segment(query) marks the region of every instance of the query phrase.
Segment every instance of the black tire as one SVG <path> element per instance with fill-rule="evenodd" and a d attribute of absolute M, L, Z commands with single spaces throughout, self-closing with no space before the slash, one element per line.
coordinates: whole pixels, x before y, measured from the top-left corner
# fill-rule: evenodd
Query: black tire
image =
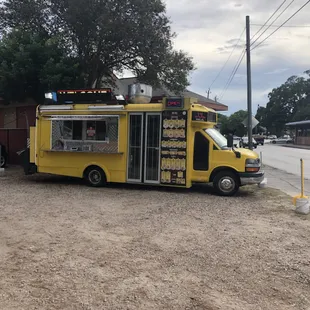
<path fill-rule="evenodd" d="M 237 176 L 234 172 L 230 171 L 220 171 L 222 172 L 217 173 L 213 181 L 213 185 L 215 189 L 217 194 L 221 196 L 232 196 L 236 194 L 239 189 L 240 185 L 240 183 Z"/>
<path fill-rule="evenodd" d="M 7 162 L 6 157 L 5 155 L 1 155 L 0 162 L 0 168 L 4 168 L 5 167 Z"/>
<path fill-rule="evenodd" d="M 272 144 L 276 144 L 276 140 L 275 142 L 273 139 Z"/>
<path fill-rule="evenodd" d="M 92 166 L 88 168 L 87 168 L 84 174 L 84 178 L 88 185 L 92 187 L 101 187 L 105 186 L 107 182 L 105 173 L 104 172 L 100 167 L 96 166 Z"/>

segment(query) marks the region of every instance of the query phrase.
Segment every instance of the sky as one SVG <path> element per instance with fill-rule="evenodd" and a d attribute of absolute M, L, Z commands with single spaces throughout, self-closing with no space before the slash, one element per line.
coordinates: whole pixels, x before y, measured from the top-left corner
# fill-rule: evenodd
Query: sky
<path fill-rule="evenodd" d="M 191 85 L 189 89 L 204 96 L 223 66 L 237 42 L 245 27 L 245 18 L 248 14 L 251 19 L 251 37 L 255 34 L 266 21 L 284 0 L 238 0 L 234 1 L 226 0 L 166 0 L 167 14 L 171 18 L 173 31 L 177 33 L 177 37 L 174 42 L 176 49 L 181 49 L 192 56 L 197 69 L 190 77 Z M 283 27 L 260 46 L 253 50 L 251 55 L 252 65 L 252 82 L 253 104 L 252 108 L 255 115 L 258 105 L 265 106 L 268 101 L 268 94 L 272 89 L 281 85 L 292 75 L 300 75 L 306 70 L 310 69 L 310 22 L 309 17 L 310 3 L 285 25 L 295 27 Z M 230 60 L 221 74 L 211 88 L 210 98 L 214 99 L 216 95 L 220 102 L 229 106 L 228 115 L 242 109 L 246 110 L 247 106 L 246 73 L 246 64 L 244 59 L 234 79 L 225 93 L 221 96 L 224 88 L 245 44 L 245 33 L 244 33 Z M 296 0 L 273 25 L 280 25 L 303 5 L 307 0 Z M 257 42 L 258 43 L 277 28 L 271 27 Z M 291 2 L 288 0 L 271 21 Z"/>

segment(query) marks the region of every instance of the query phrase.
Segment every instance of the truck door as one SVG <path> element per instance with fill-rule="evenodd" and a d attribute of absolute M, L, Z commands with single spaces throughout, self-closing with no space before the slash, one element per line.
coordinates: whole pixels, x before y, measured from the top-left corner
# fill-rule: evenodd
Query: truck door
<path fill-rule="evenodd" d="M 146 120 L 145 143 L 145 147 L 144 170 L 144 183 L 152 183 L 159 184 L 160 180 L 160 151 L 161 129 L 161 113 L 146 113 Z"/>
<path fill-rule="evenodd" d="M 197 131 L 196 133 L 195 131 L 194 144 L 193 168 L 193 181 L 200 182 L 208 182 L 209 177 L 210 161 L 210 141 L 199 131 Z"/>
<path fill-rule="evenodd" d="M 161 113 L 131 113 L 129 116 L 129 130 L 127 174 L 127 181 L 131 183 L 135 183 L 160 184 L 160 151 L 161 129 Z"/>

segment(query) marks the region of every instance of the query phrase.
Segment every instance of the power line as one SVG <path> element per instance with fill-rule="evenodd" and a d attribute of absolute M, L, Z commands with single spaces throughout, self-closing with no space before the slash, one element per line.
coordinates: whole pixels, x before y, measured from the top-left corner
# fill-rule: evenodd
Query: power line
<path fill-rule="evenodd" d="M 251 42 L 255 36 L 263 29 L 272 18 L 280 9 L 285 3 L 288 0 L 284 0 L 281 4 L 276 10 L 267 20 L 261 27 L 253 36 L 251 39 Z"/>
<path fill-rule="evenodd" d="M 288 28 L 310 28 L 310 25 L 285 25 L 287 26 L 283 26 L 281 27 Z M 270 24 L 272 25 L 267 25 L 265 26 L 275 27 L 279 27 L 279 25 L 274 25 Z M 260 24 L 251 24 L 251 26 L 263 26 Z"/>
<path fill-rule="evenodd" d="M 310 3 L 310 0 L 309 0 L 301 7 L 292 15 L 281 25 L 277 28 L 262 41 L 252 48 L 251 51 L 259 46 L 263 43 L 275 33 L 282 27 L 297 14 L 308 4 Z"/>
<path fill-rule="evenodd" d="M 274 19 L 272 23 L 263 31 L 255 41 L 251 43 L 251 46 L 253 46 L 262 36 L 279 18 L 280 17 L 281 17 L 286 10 L 290 7 L 295 0 L 292 0 L 284 9 L 276 18 L 277 19 Z"/>
<path fill-rule="evenodd" d="M 235 76 L 240 66 L 242 61 L 244 58 L 246 50 L 244 49 L 239 57 L 239 58 L 229 78 L 221 94 L 220 99 L 220 101 L 223 97 L 226 91 L 229 87 Z"/>
<path fill-rule="evenodd" d="M 223 71 L 230 59 L 239 43 L 245 31 L 245 28 L 244 28 L 238 40 L 230 54 L 228 58 L 217 75 L 211 84 L 209 88 L 210 90 L 212 86 L 213 86 L 215 82 L 219 77 Z"/>

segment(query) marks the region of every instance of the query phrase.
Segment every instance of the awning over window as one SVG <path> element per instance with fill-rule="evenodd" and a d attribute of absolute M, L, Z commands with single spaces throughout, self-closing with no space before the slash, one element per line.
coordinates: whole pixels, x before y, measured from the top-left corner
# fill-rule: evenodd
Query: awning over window
<path fill-rule="evenodd" d="M 118 115 L 50 115 L 45 117 L 51 120 L 91 120 L 97 120 L 97 121 L 110 119 L 111 118 L 117 118 L 120 116 Z"/>

